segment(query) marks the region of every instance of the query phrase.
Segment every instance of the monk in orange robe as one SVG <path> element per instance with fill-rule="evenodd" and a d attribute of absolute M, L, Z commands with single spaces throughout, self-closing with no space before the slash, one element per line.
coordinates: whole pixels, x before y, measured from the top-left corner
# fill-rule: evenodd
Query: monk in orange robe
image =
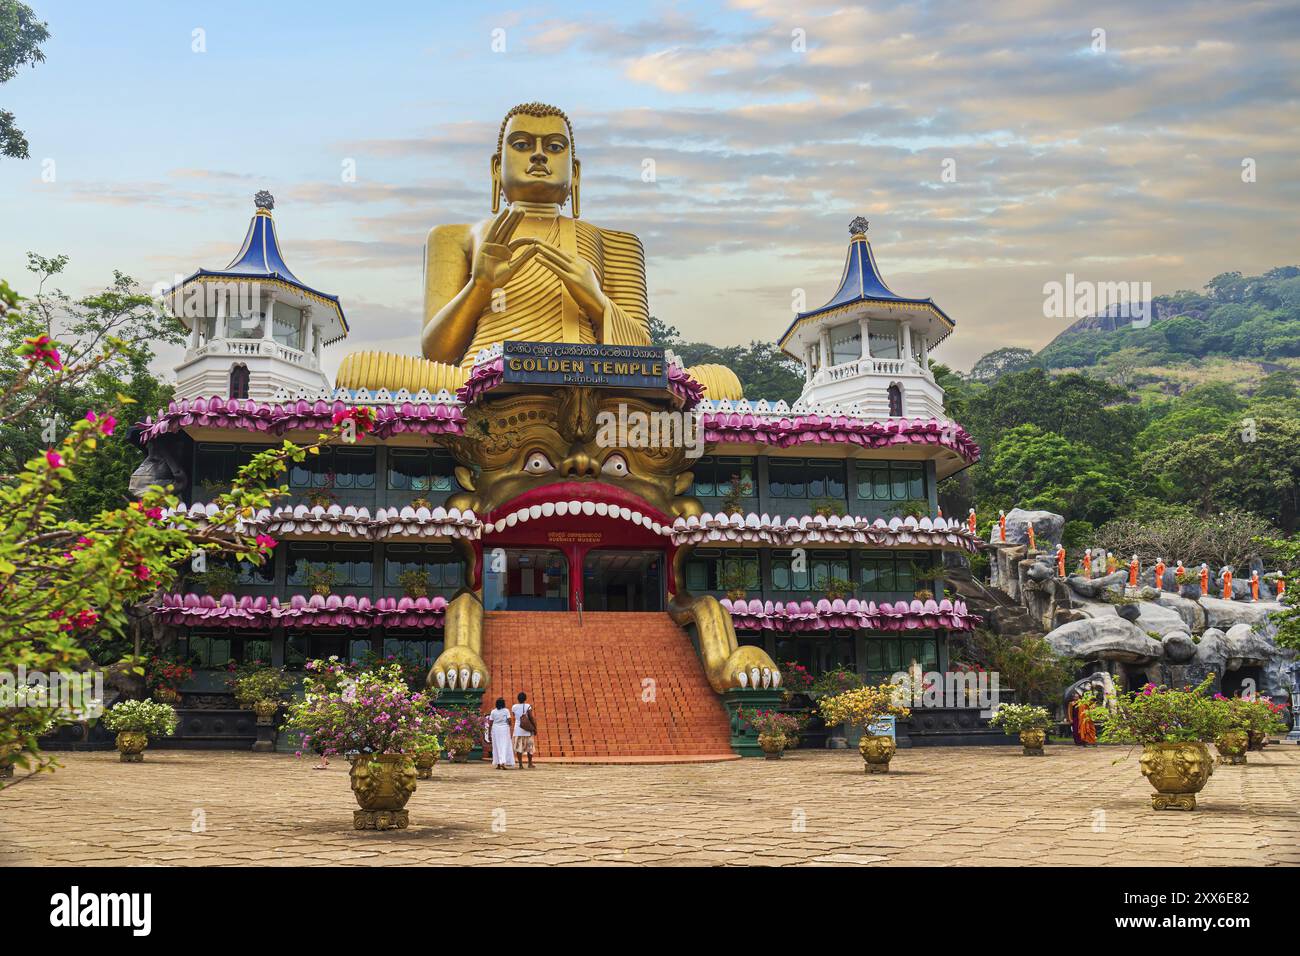
<path fill-rule="evenodd" d="M 1070 722 L 1072 734 L 1075 744 L 1081 746 L 1094 745 L 1098 742 L 1095 725 L 1088 714 L 1088 704 L 1083 698 L 1075 697 L 1068 703 L 1067 714 Z"/>
<path fill-rule="evenodd" d="M 1064 578 L 1066 575 L 1066 552 L 1062 545 L 1058 544 L 1056 552 L 1056 560 L 1058 577 Z"/>
<path fill-rule="evenodd" d="M 977 518 L 975 509 L 970 508 L 967 521 L 969 530 L 972 536 L 977 536 Z"/>
<path fill-rule="evenodd" d="M 1232 572 L 1230 568 L 1225 567 L 1223 574 L 1223 590 L 1222 595 L 1224 600 L 1232 600 Z"/>
<path fill-rule="evenodd" d="M 1209 592 L 1209 574 L 1207 564 L 1202 563 L 1199 573 L 1199 580 L 1202 596 L 1208 596 Z"/>
<path fill-rule="evenodd" d="M 1092 578 L 1092 557 L 1091 550 L 1085 550 L 1083 557 L 1083 576 L 1086 578 Z"/>
<path fill-rule="evenodd" d="M 998 524 L 1000 535 L 1000 539 L 1004 544 L 1006 541 L 1006 516 L 1004 511 L 1000 511 L 999 515 Z"/>
<path fill-rule="evenodd" d="M 1129 573 L 1128 580 L 1129 587 L 1136 588 L 1138 584 L 1138 580 L 1140 569 L 1139 561 L 1136 555 L 1133 555 L 1128 568 Z"/>
<path fill-rule="evenodd" d="M 1155 579 L 1155 589 L 1160 593 L 1163 589 L 1163 578 L 1166 571 L 1166 566 L 1162 558 L 1158 558 L 1157 562 L 1154 569 Z"/>
<path fill-rule="evenodd" d="M 1259 576 L 1257 570 L 1252 570 L 1250 582 L 1250 586 L 1252 595 L 1252 601 L 1259 601 Z"/>

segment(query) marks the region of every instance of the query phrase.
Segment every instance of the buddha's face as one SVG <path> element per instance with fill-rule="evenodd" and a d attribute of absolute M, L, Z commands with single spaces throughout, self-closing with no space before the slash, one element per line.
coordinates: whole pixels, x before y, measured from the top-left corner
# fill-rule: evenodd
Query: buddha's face
<path fill-rule="evenodd" d="M 568 199 L 575 174 L 575 163 L 567 126 L 561 116 L 536 117 L 516 114 L 508 122 L 502 144 L 502 155 L 494 158 L 493 164 L 500 163 L 500 178 L 508 201 L 544 202 L 562 204 Z"/>

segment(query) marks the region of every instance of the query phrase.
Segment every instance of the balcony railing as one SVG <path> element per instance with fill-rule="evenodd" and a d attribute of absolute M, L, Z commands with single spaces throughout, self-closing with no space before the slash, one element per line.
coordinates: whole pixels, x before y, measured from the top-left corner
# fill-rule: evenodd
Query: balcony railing
<path fill-rule="evenodd" d="M 204 343 L 191 351 L 191 357 L 211 356 L 266 356 L 273 357 L 292 364 L 310 368 L 316 368 L 316 360 L 314 354 L 287 346 L 270 339 L 215 339 Z"/>

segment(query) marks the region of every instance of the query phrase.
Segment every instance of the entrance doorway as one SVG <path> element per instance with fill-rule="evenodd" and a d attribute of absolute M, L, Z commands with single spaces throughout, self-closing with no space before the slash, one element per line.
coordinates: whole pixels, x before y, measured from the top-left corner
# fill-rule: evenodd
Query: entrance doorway
<path fill-rule="evenodd" d="M 560 550 L 543 548 L 525 549 L 504 549 L 502 556 L 494 558 L 492 554 L 485 555 L 484 570 L 484 608 L 489 611 L 502 610 L 565 611 L 569 609 L 568 561 Z"/>
<path fill-rule="evenodd" d="M 663 552 L 640 550 L 601 550 L 588 551 L 583 564 L 584 609 L 592 611 L 663 611 Z"/>

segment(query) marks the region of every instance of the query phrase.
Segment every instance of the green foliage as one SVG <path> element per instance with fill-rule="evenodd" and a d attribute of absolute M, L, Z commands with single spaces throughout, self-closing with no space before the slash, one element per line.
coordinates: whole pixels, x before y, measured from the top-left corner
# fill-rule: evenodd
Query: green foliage
<path fill-rule="evenodd" d="M 816 696 L 834 695 L 858 688 L 863 687 L 863 679 L 854 671 L 842 665 L 822 672 L 813 682 L 811 692 Z"/>
<path fill-rule="evenodd" d="M 46 59 L 39 46 L 50 37 L 46 23 L 38 20 L 30 7 L 16 0 L 0 0 L 0 84 L 9 81 L 16 75 L 19 67 L 27 65 L 35 66 Z M 29 159 L 29 144 L 22 130 L 18 128 L 11 112 L 0 110 L 0 154 L 12 158 Z"/>
<path fill-rule="evenodd" d="M 277 700 L 286 695 L 293 686 L 293 682 L 283 669 L 262 664 L 241 668 L 231 682 L 236 700 L 243 708 L 248 709 L 258 702 L 264 700 Z"/>
<path fill-rule="evenodd" d="M 1234 511 L 1202 516 L 1185 509 L 1165 516 L 1147 519 L 1128 517 L 1115 519 L 1100 527 L 1092 543 L 1117 555 L 1137 554 L 1143 566 L 1148 567 L 1161 558 L 1171 567 L 1178 559 L 1191 568 L 1203 562 L 1215 568 L 1226 564 L 1239 568 L 1245 566 L 1251 557 L 1270 553 L 1262 538 L 1272 527 L 1266 520 L 1248 512 Z"/>
<path fill-rule="evenodd" d="M 1000 681 L 1016 690 L 1025 703 L 1054 703 L 1060 700 L 1065 687 L 1073 681 L 1078 664 L 1075 660 L 1059 657 L 1043 637 L 1031 634 L 1004 636 L 985 629 L 977 629 L 967 638 L 968 648 L 967 655 L 986 669 L 1000 673 Z"/>
<path fill-rule="evenodd" d="M 677 328 L 651 316 L 649 332 L 652 344 L 662 345 L 672 349 L 686 365 L 719 364 L 731 369 L 738 377 L 745 396 L 752 399 L 766 399 L 772 402 L 783 400 L 791 404 L 799 398 L 804 384 L 803 367 L 771 343 L 752 341 L 746 346 L 717 346 L 699 342 L 682 341 Z"/>
<path fill-rule="evenodd" d="M 1215 675 L 1209 675 L 1200 685 L 1177 690 L 1149 684 L 1140 691 L 1117 696 L 1112 706 L 1094 705 L 1087 711 L 1099 730 L 1098 741 L 1104 743 L 1210 742 L 1228 727 L 1228 706 L 1224 700 L 1212 697 L 1208 691 Z"/>
<path fill-rule="evenodd" d="M 1032 350 L 1019 347 L 1003 347 L 987 353 L 974 363 L 969 376 L 972 381 L 992 381 L 1005 374 L 1021 371 L 1034 365 L 1034 354 Z"/>

